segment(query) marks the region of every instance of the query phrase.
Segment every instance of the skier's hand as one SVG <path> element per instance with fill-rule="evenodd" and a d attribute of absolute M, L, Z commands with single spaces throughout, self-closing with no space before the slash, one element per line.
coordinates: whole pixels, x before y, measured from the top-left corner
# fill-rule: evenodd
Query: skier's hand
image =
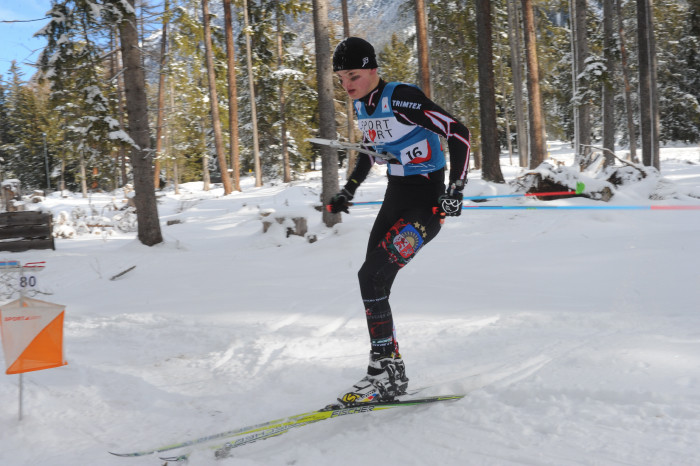
<path fill-rule="evenodd" d="M 438 198 L 438 207 L 441 217 L 448 216 L 460 216 L 462 211 L 462 206 L 463 196 L 462 191 L 464 187 L 465 183 L 463 180 L 458 180 L 450 184 L 445 193 Z"/>
<path fill-rule="evenodd" d="M 350 206 L 349 201 L 353 199 L 353 195 L 345 188 L 338 193 L 333 196 L 330 201 L 326 206 L 327 211 L 333 213 L 337 213 L 341 212 L 349 213 L 348 207 Z"/>

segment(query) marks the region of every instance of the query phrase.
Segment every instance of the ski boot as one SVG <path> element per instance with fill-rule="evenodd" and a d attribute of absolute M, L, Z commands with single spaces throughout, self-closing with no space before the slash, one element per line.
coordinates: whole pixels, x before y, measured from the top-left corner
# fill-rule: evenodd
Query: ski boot
<path fill-rule="evenodd" d="M 366 376 L 356 383 L 348 390 L 338 395 L 338 401 L 346 406 L 366 402 L 381 402 L 392 401 L 398 396 L 405 394 L 409 381 L 405 373 L 405 366 L 399 353 L 392 353 L 388 355 L 378 355 L 370 352 L 370 358 Z"/>

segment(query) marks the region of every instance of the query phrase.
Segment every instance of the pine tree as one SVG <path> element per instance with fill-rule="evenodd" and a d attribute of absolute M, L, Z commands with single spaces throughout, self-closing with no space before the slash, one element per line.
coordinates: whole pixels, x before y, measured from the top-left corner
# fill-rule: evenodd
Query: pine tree
<path fill-rule="evenodd" d="M 413 83 L 417 72 L 414 58 L 410 46 L 405 42 L 401 41 L 396 33 L 393 33 L 390 42 L 379 52 L 378 57 L 381 69 L 380 71 L 383 78 L 387 81 L 396 81 Z"/>
<path fill-rule="evenodd" d="M 211 34 L 209 4 L 208 0 L 201 0 L 202 10 L 204 39 L 209 95 L 211 121 L 214 138 L 214 147 L 219 166 L 220 177 L 223 183 L 225 196 L 232 192 L 231 181 L 227 169 L 227 165 L 223 142 L 219 109 L 218 93 L 216 79 L 216 72 L 214 68 L 214 54 Z"/>
<path fill-rule="evenodd" d="M 665 64 L 658 69 L 659 99 L 661 122 L 660 140 L 664 142 L 671 141 L 682 141 L 692 143 L 700 142 L 700 9 L 694 13 L 685 3 L 666 0 L 655 0 L 655 33 L 657 37 L 657 54 L 659 62 Z"/>
<path fill-rule="evenodd" d="M 116 116 L 118 112 L 114 101 L 108 97 L 114 90 L 114 83 L 106 78 L 108 74 L 102 57 L 109 28 L 102 15 L 107 10 L 102 6 L 87 0 L 55 2 L 48 14 L 53 18 L 37 35 L 46 37 L 47 45 L 38 60 L 43 79 L 47 79 L 51 84 L 50 104 L 53 111 L 62 118 L 66 131 L 63 137 L 66 162 L 79 161 L 81 168 L 80 182 L 85 196 L 87 188 L 113 188 L 112 182 L 116 176 L 112 155 L 117 144 L 129 144 L 133 142 L 121 128 Z"/>
<path fill-rule="evenodd" d="M 492 23 L 491 4 L 490 0 L 476 0 L 476 9 L 478 32 L 478 58 L 479 100 L 481 127 L 482 155 L 482 176 L 485 180 L 502 183 L 504 182 L 499 163 L 500 152 L 498 142 L 498 130 L 496 120 L 496 103 L 494 79 L 492 33 Z"/>
<path fill-rule="evenodd" d="M 202 41 L 203 34 L 198 14 L 197 3 L 193 0 L 186 0 L 181 6 L 173 9 L 172 30 L 171 34 L 172 44 L 169 66 L 169 78 L 177 91 L 173 97 L 174 107 L 169 114 L 169 124 L 172 141 L 172 157 L 178 165 L 181 182 L 203 181 L 203 164 L 206 159 L 207 149 L 206 139 L 202 137 L 208 130 L 208 101 L 206 83 L 204 72 L 204 49 Z"/>
<path fill-rule="evenodd" d="M 479 136 L 481 132 L 478 108 L 478 88 L 476 26 L 475 11 L 472 3 L 452 0 L 437 0 L 430 3 L 429 10 L 429 35 L 432 39 L 431 66 L 431 74 L 436 77 L 432 82 L 432 99 L 468 127 L 471 132 L 475 167 L 481 168 L 479 155 L 480 151 Z"/>
<path fill-rule="evenodd" d="M 285 109 L 288 121 L 295 122 L 288 127 L 289 136 L 288 145 L 291 171 L 304 172 L 310 169 L 313 155 L 313 146 L 304 140 L 313 136 L 317 127 L 316 115 L 318 106 L 318 95 L 315 89 L 315 62 L 312 58 L 313 52 L 308 45 L 303 45 L 301 53 L 287 54 L 284 84 L 286 92 L 289 97 Z"/>
<path fill-rule="evenodd" d="M 5 115 L 3 126 L 3 136 L 4 142 L 2 146 L 3 169 L 6 177 L 20 179 L 22 189 L 38 189 L 46 186 L 43 144 L 44 118 L 44 111 L 35 88 L 36 84 L 30 85 L 22 80 L 23 74 L 13 61 L 10 70 L 11 79 L 7 87 L 7 92 L 3 108 Z"/>
<path fill-rule="evenodd" d="M 308 53 L 292 54 L 288 51 L 294 44 L 296 36 L 285 20 L 281 23 L 282 59 L 284 66 L 280 67 L 278 57 L 276 12 L 279 7 L 286 19 L 293 18 L 308 10 L 308 3 L 297 0 L 264 0 L 259 2 L 249 2 L 249 16 L 251 32 L 252 54 L 256 100 L 257 126 L 261 156 L 262 174 L 266 179 L 283 177 L 284 167 L 281 128 L 283 120 L 295 122 L 286 130 L 288 156 L 292 170 L 302 170 L 309 159 L 311 148 L 303 140 L 312 134 L 311 122 L 314 106 L 311 102 L 315 96 L 309 77 L 313 75 L 312 63 L 308 59 Z M 241 133 L 241 149 L 242 167 L 244 171 L 253 169 L 254 163 L 252 151 L 253 143 L 251 130 L 250 95 L 247 72 L 239 73 Z M 285 94 L 284 119 L 280 114 L 280 91 Z M 244 49 L 245 45 L 243 34 L 239 38 L 239 46 Z M 245 70 L 244 58 L 241 58 L 241 69 Z"/>

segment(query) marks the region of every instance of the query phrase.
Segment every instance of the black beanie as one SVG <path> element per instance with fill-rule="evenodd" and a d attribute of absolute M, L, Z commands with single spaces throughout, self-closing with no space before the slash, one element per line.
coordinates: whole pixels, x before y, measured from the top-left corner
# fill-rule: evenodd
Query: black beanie
<path fill-rule="evenodd" d="M 356 69 L 370 69 L 378 67 L 376 60 L 375 52 L 373 47 L 370 43 L 363 39 L 355 37 L 348 37 L 338 44 L 333 55 L 333 71 Z"/>

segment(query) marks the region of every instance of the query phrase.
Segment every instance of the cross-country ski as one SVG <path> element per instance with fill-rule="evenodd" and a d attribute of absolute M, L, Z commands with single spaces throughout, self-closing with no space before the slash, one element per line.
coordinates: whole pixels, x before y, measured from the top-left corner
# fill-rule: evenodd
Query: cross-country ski
<path fill-rule="evenodd" d="M 339 418 L 351 415 L 372 413 L 390 409 L 405 408 L 449 401 L 457 401 L 465 395 L 444 395 L 446 396 L 410 397 L 390 402 L 367 402 L 346 406 L 338 404 L 332 404 L 319 410 L 299 414 L 254 425 L 226 431 L 197 438 L 173 443 L 150 449 L 126 453 L 110 452 L 113 456 L 128 457 L 136 457 L 199 446 L 212 451 L 215 457 L 220 458 L 230 455 L 231 450 L 262 440 L 277 436 L 297 428 L 322 421 Z M 189 452 L 181 452 L 172 456 L 158 455 L 162 459 L 168 461 L 181 461 L 189 457 Z"/>

